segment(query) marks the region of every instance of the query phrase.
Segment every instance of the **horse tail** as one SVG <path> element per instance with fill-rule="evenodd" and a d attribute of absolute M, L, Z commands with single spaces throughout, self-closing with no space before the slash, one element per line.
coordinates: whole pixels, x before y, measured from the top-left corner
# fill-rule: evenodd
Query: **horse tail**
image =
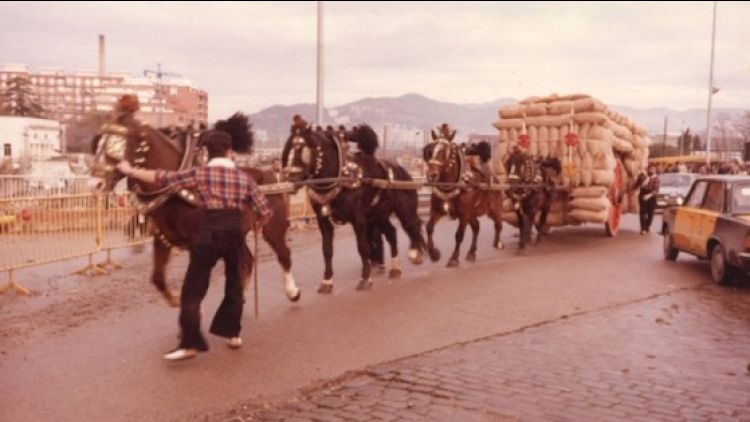
<path fill-rule="evenodd" d="M 254 141 L 254 135 L 252 130 L 252 126 L 249 122 L 248 116 L 240 112 L 238 112 L 225 120 L 219 120 L 214 125 L 214 130 L 224 131 L 230 135 L 232 140 L 232 150 L 239 153 L 244 153 L 251 154 Z"/>

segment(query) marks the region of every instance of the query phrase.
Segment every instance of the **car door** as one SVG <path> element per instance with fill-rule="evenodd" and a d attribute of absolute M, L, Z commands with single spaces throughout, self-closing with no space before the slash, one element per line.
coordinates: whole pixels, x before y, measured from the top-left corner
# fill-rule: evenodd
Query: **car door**
<path fill-rule="evenodd" d="M 692 244 L 692 249 L 697 256 L 706 257 L 708 256 L 707 248 L 708 238 L 714 231 L 717 219 L 722 212 L 724 206 L 725 194 L 725 183 L 720 181 L 709 181 L 704 200 L 701 206 L 696 212 L 693 221 Z"/>
<path fill-rule="evenodd" d="M 692 232 L 695 218 L 701 207 L 704 199 L 708 182 L 706 181 L 697 181 L 692 189 L 684 205 L 676 210 L 674 225 L 672 229 L 672 241 L 677 249 L 693 253 L 693 237 Z"/>

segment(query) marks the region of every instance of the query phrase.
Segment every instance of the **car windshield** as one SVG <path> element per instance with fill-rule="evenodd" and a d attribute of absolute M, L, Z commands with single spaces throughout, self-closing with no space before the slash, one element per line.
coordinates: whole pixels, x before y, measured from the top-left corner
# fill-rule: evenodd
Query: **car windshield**
<path fill-rule="evenodd" d="M 667 173 L 659 175 L 660 183 L 660 187 L 667 187 L 690 188 L 693 178 L 689 175 L 683 174 L 676 174 Z"/>
<path fill-rule="evenodd" d="M 738 185 L 734 187 L 732 195 L 732 213 L 739 214 L 750 214 L 750 184 L 746 184 L 742 185 Z"/>

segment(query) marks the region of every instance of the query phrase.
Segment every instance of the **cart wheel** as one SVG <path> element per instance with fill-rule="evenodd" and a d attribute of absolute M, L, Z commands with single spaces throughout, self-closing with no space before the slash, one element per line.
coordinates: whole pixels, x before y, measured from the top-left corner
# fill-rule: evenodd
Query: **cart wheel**
<path fill-rule="evenodd" d="M 618 162 L 614 170 L 614 180 L 611 186 L 608 194 L 611 204 L 608 219 L 605 223 L 605 232 L 608 237 L 615 237 L 619 229 L 620 222 L 622 211 L 621 194 L 624 188 L 622 178 L 622 169 L 620 163 Z"/>

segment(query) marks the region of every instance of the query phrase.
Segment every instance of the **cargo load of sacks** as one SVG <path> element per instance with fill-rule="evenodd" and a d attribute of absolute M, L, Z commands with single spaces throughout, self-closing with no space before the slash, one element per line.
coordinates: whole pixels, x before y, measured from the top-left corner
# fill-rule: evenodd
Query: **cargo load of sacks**
<path fill-rule="evenodd" d="M 493 166 L 500 180 L 506 181 L 504 164 L 510 151 L 518 144 L 519 136 L 525 133 L 528 137 L 527 153 L 539 157 L 555 157 L 560 159 L 564 169 L 572 164 L 577 171 L 571 175 L 562 174 L 558 185 L 570 188 L 569 194 L 560 195 L 553 205 L 547 220 L 549 226 L 576 225 L 584 222 L 603 223 L 608 220 L 611 205 L 609 190 L 615 179 L 615 168 L 620 165 L 624 189 L 631 186 L 637 175 L 647 167 L 649 139 L 645 130 L 630 119 L 614 111 L 597 99 L 585 94 L 561 96 L 554 94 L 546 97 L 532 97 L 515 104 L 502 107 L 499 111 L 499 120 L 493 124 L 499 131 L 499 147 Z M 637 189 L 624 195 L 622 203 L 624 213 L 638 213 Z M 514 225 L 518 224 L 509 200 L 505 200 L 505 220 Z M 566 144 L 566 137 L 570 132 L 578 136 L 574 147 Z"/>

